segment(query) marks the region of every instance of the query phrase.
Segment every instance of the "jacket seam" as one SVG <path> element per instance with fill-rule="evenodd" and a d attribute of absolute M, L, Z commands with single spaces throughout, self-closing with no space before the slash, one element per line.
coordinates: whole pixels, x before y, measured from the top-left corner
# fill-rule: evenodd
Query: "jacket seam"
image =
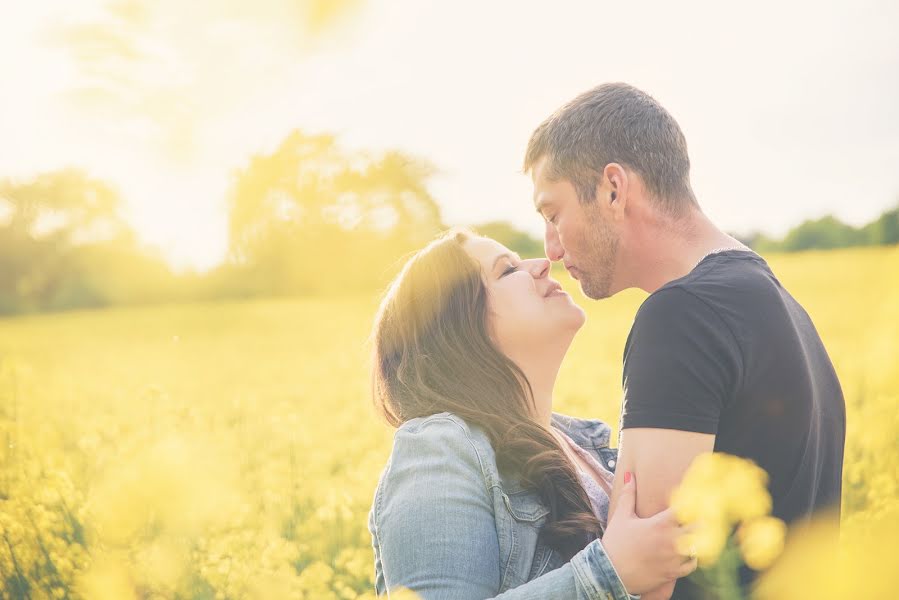
<path fill-rule="evenodd" d="M 457 419 L 449 416 L 433 416 L 419 425 L 423 426 L 433 422 L 443 421 L 451 423 L 461 430 L 475 454 L 481 474 L 484 486 L 484 490 L 490 495 L 492 486 L 486 472 L 483 458 L 466 425 L 458 422 Z"/>

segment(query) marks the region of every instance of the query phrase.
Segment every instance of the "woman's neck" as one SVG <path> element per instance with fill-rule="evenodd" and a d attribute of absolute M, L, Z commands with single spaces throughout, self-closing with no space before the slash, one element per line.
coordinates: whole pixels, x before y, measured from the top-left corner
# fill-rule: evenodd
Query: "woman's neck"
<path fill-rule="evenodd" d="M 560 329 L 551 336 L 525 344 L 520 342 L 513 347 L 499 347 L 500 351 L 522 371 L 531 389 L 536 410 L 535 418 L 537 422 L 547 428 L 551 427 L 551 419 L 553 408 L 553 393 L 559 370 L 578 329 Z"/>
<path fill-rule="evenodd" d="M 516 358 L 510 357 L 523 372 L 530 384 L 536 409 L 535 419 L 546 428 L 550 428 L 553 405 L 553 390 L 564 353 L 550 348 L 543 348 L 539 353 L 531 352 L 526 356 Z"/>
<path fill-rule="evenodd" d="M 537 413 L 536 417 L 538 422 L 546 428 L 550 428 L 553 402 L 553 396 L 554 380 L 547 386 L 535 386 L 532 379 L 528 378 L 532 386 Z"/>

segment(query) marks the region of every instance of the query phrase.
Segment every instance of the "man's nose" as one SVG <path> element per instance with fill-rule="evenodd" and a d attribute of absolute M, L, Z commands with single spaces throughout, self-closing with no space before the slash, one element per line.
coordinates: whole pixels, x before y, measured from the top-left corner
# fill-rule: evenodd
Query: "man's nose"
<path fill-rule="evenodd" d="M 553 262 L 561 260 L 564 256 L 564 251 L 559 240 L 558 234 L 554 226 L 550 222 L 546 222 L 544 236 L 544 245 L 546 257 Z"/>

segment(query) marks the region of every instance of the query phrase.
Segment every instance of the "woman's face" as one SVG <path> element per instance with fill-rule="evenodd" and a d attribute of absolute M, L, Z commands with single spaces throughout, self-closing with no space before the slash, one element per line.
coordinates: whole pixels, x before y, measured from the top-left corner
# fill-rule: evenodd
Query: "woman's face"
<path fill-rule="evenodd" d="M 516 355 L 540 347 L 534 345 L 555 342 L 570 343 L 571 339 L 585 321 L 585 314 L 549 275 L 550 262 L 545 258 L 521 260 L 519 256 L 495 240 L 482 237 L 472 237 L 464 243 L 465 250 L 481 264 L 489 297 L 491 334 L 501 350 L 509 356 Z"/>

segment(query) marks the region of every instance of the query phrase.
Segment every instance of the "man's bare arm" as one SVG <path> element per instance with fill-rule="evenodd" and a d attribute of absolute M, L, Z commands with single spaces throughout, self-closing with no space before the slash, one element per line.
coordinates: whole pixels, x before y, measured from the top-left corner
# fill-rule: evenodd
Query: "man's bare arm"
<path fill-rule="evenodd" d="M 669 506 L 671 492 L 680 483 L 687 468 L 697 455 L 713 451 L 715 435 L 667 429 L 647 428 L 631 428 L 622 431 L 618 458 L 611 500 L 610 515 L 614 511 L 623 481 L 624 473 L 629 471 L 635 475 L 637 484 L 637 515 L 644 518 L 656 514 Z"/>
<path fill-rule="evenodd" d="M 671 492 L 679 484 L 692 460 L 699 454 L 712 451 L 714 447 L 715 435 L 656 428 L 633 428 L 622 430 L 609 514 L 613 515 L 623 483 L 624 473 L 630 472 L 635 475 L 637 487 L 636 511 L 638 516 L 645 518 L 668 508 Z M 668 600 L 674 591 L 674 582 L 642 595 L 645 600 Z"/>

